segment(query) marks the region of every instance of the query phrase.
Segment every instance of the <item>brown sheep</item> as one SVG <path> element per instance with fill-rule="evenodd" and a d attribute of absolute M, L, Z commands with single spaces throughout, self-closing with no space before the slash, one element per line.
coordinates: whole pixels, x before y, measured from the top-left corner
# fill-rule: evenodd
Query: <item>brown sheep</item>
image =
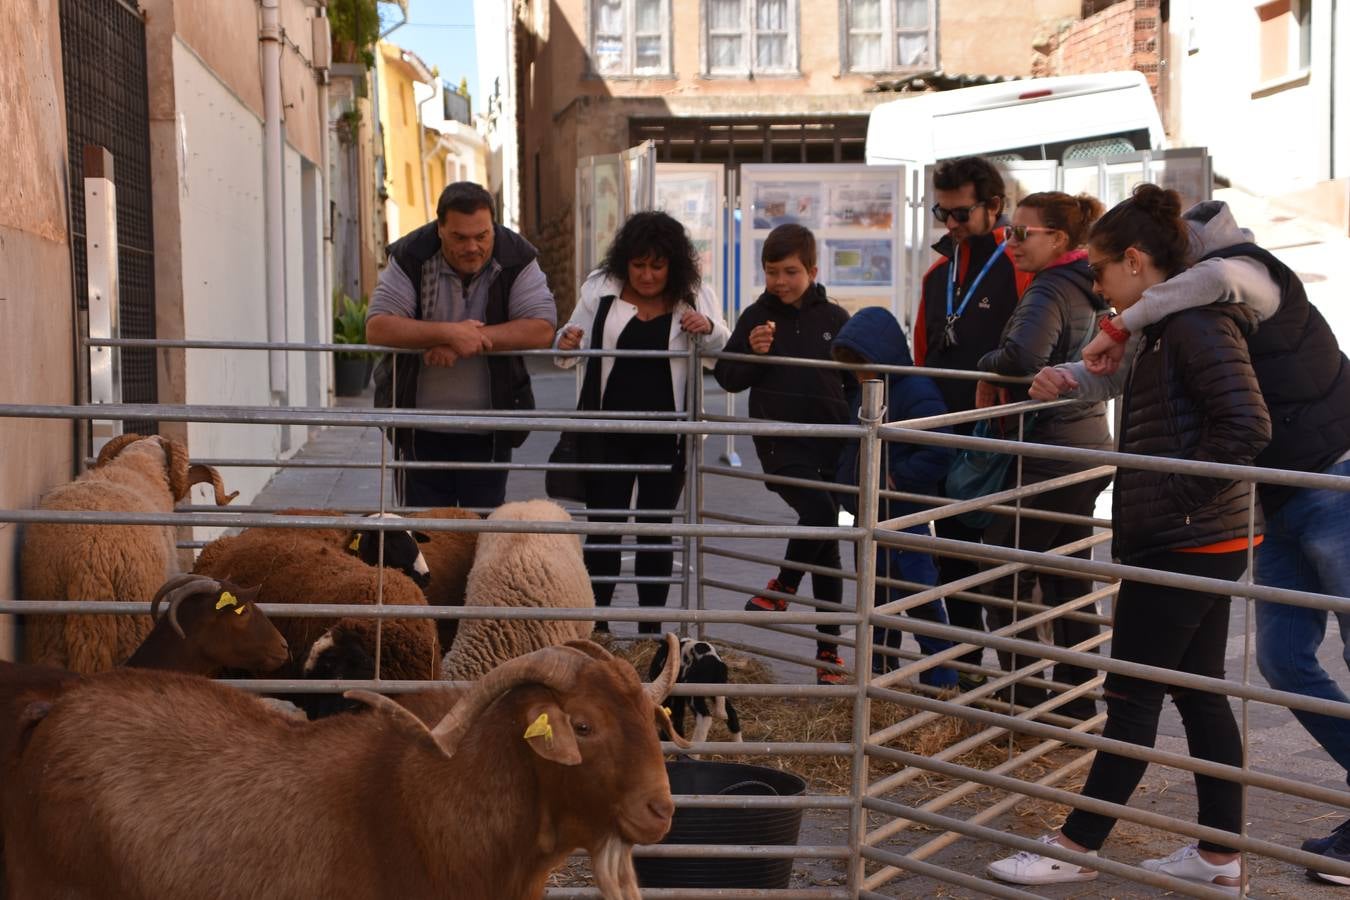
<path fill-rule="evenodd" d="M 291 900 L 298 897 L 355 900 L 373 897 L 541 899 L 548 874 L 576 848 L 589 850 L 603 898 L 639 900 L 630 846 L 659 841 L 669 829 L 674 806 L 654 725 L 671 726 L 660 704 L 677 675 L 677 651 L 659 683 L 643 686 L 631 666 L 587 641 L 515 658 L 483 679 L 432 729 L 382 696 L 355 692 L 379 708 L 372 714 L 301 723 L 275 715 L 256 698 L 193 676 L 126 671 L 103 674 L 70 687 L 53 706 L 29 706 L 19 750 L 4 774 L 16 788 L 6 793 L 0 818 L 11 843 L 11 887 L 19 897 L 190 898 L 194 900 Z"/>
<path fill-rule="evenodd" d="M 34 523 L 28 527 L 21 554 L 21 599 L 32 601 L 92 600 L 148 602 L 165 579 L 178 571 L 175 526 Z M 187 452 L 180 443 L 157 436 L 125 435 L 115 438 L 103 448 L 94 467 L 74 481 L 52 489 L 40 501 L 41 510 L 156 513 L 172 513 L 176 502 L 188 497 L 193 484 L 212 484 L 217 505 L 227 505 L 237 494 L 225 494 L 218 471 L 208 466 L 189 465 Z M 152 629 L 149 617 L 100 615 L 70 616 L 31 616 L 28 625 L 28 660 L 83 673 L 102 671 L 124 662 Z"/>
<path fill-rule="evenodd" d="M 426 606 L 426 600 L 418 586 L 400 572 L 366 565 L 344 549 L 322 541 L 306 541 L 293 531 L 280 540 L 275 529 L 259 528 L 214 541 L 198 559 L 194 572 L 259 585 L 258 603 L 343 604 L 375 605 L 382 582 L 385 605 Z M 392 671 L 407 679 L 435 679 L 439 672 L 439 648 L 433 621 L 427 618 L 386 620 L 382 629 L 382 677 L 392 677 Z M 331 617 L 306 618 L 277 615 L 271 618 L 290 646 L 291 658 L 278 672 L 283 676 L 301 676 L 315 642 L 340 621 Z M 373 638 L 368 653 L 374 655 L 373 626 L 367 633 Z"/>
<path fill-rule="evenodd" d="M 428 540 L 421 548 L 431 574 L 431 582 L 424 589 L 429 603 L 434 606 L 449 607 L 462 607 L 465 603 L 466 587 L 478 541 L 478 533 L 463 531 L 426 531 Z M 479 519 L 478 515 L 471 511 L 453 507 L 429 509 L 410 513 L 409 518 L 452 519 Z M 454 619 L 439 619 L 436 624 L 442 650 L 452 646 L 460 622 Z"/>

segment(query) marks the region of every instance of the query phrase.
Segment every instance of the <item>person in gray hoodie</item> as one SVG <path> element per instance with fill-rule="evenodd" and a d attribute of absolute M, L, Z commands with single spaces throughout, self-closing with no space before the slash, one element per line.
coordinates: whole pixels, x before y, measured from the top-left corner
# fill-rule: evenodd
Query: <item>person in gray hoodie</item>
<path fill-rule="evenodd" d="M 1297 275 L 1254 242 L 1250 231 L 1239 227 L 1226 203 L 1210 201 L 1193 206 L 1184 216 L 1191 233 L 1192 257 L 1198 259 L 1187 271 L 1144 292 L 1142 300 L 1111 320 L 1084 350 L 1082 361 L 1041 369 L 1029 393 L 1042 401 L 1068 396 L 1089 400 L 1119 396 L 1127 370 L 1119 361 L 1131 357 L 1139 335 L 1147 327 L 1179 311 L 1221 298 L 1246 305 L 1261 323 L 1248 340 L 1254 368 L 1272 418 L 1272 441 L 1256 460 L 1258 466 L 1350 476 L 1350 364 L 1326 321 L 1309 301 Z M 1255 550 L 1257 584 L 1350 598 L 1350 492 L 1260 485 L 1259 494 L 1266 520 L 1264 542 Z M 1316 655 L 1326 631 L 1327 610 L 1257 600 L 1255 621 L 1258 667 L 1272 688 L 1347 703 L 1347 695 L 1323 668 Z M 1293 714 L 1350 777 L 1350 720 L 1297 710 Z M 1301 849 L 1350 862 L 1350 823 L 1347 819 L 1328 836 L 1306 840 Z M 1345 662 L 1350 667 L 1350 611 L 1336 610 Z M 1350 884 L 1350 878 L 1311 871 L 1310 875 L 1335 884 Z"/>

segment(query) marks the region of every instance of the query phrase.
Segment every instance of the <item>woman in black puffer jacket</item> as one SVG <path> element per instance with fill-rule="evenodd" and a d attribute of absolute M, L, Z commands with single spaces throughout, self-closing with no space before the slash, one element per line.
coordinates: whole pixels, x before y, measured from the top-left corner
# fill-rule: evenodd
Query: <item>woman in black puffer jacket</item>
<path fill-rule="evenodd" d="M 1253 329 L 1244 306 L 1211 305 L 1178 312 L 1145 330 L 1124 393 L 1120 451 L 1249 466 L 1270 440 L 1271 422 L 1248 356 L 1246 337 Z M 1127 564 L 1232 581 L 1247 567 L 1249 486 L 1221 478 L 1121 469 L 1117 472 L 1113 511 L 1114 554 Z M 1229 596 L 1123 581 L 1115 603 L 1112 658 L 1222 679 L 1228 630 Z M 1120 310 L 1136 303 L 1145 290 L 1182 270 L 1189 246 L 1178 194 L 1145 183 L 1097 223 L 1088 242 L 1091 265 L 1098 290 Z M 1171 687 L 1193 757 L 1233 766 L 1242 765 L 1242 743 L 1226 696 Z M 1104 685 L 1108 713 L 1104 737 L 1152 747 L 1166 685 L 1109 672 Z M 1203 840 L 1165 858 L 1143 861 L 1146 869 L 1215 886 L 1234 887 L 1240 883 L 1238 855 L 1230 845 Z M 1081 793 L 1093 798 L 1125 805 L 1140 781 L 1148 763 L 1099 751 Z M 1043 884 L 1094 879 L 1097 872 L 1028 852 L 989 865 L 991 876 L 1018 884 Z M 1196 775 L 1200 825 L 1236 833 L 1241 829 L 1242 787 L 1234 782 Z M 1095 854 L 1114 825 L 1114 818 L 1075 808 L 1057 833 L 1041 838 L 1045 843 Z"/>
<path fill-rule="evenodd" d="M 1059 191 L 1029 194 L 1019 203 L 1008 231 L 1008 251 L 1017 269 L 1035 274 L 1005 327 L 998 345 L 977 361 L 981 371 L 1014 376 L 1033 375 L 1045 366 L 1077 360 L 1097 328 L 1097 319 L 1109 306 L 1095 291 L 1084 245 L 1091 225 L 1102 213 L 1102 202 L 1086 194 L 1074 197 Z M 1027 432 L 1027 441 L 1088 449 L 1111 449 L 1112 443 L 1104 402 L 1082 402 L 1039 411 Z M 1042 552 L 1092 536 L 1092 525 L 998 515 L 984 532 L 985 544 Z M 997 598 L 1029 601 L 1038 582 L 1043 605 L 1056 606 L 1076 599 L 1092 590 L 1091 579 L 1055 573 L 1026 571 L 997 581 L 984 590 Z M 1110 477 L 1100 477 L 1024 498 L 1023 507 L 1089 517 Z M 1033 484 L 1086 468 L 1075 463 L 1027 457 L 1022 462 L 1021 484 Z M 1098 635 L 1098 624 L 1060 616 L 1051 626 L 1056 646 L 1073 647 Z M 976 390 L 977 407 L 1027 398 L 1026 387 L 1003 388 L 981 381 Z M 1097 674 L 1090 668 L 1058 662 L 1052 680 L 1069 685 L 1080 685 Z M 1079 697 L 1057 708 L 1056 713 L 1086 720 L 1096 714 L 1096 705 L 1089 697 Z M 1046 690 L 1018 683 L 1011 699 L 1028 708 L 1047 701 Z M 990 631 L 1012 624 L 1013 608 L 989 605 L 986 612 Z M 1036 660 L 999 651 L 1000 665 L 1010 672 Z M 1005 487 L 1014 487 L 1019 474 L 1011 468 Z M 1015 635 L 1035 640 L 1034 632 Z M 1096 614 L 1095 605 L 1079 611 Z M 1089 550 L 1074 555 L 1088 559 Z"/>

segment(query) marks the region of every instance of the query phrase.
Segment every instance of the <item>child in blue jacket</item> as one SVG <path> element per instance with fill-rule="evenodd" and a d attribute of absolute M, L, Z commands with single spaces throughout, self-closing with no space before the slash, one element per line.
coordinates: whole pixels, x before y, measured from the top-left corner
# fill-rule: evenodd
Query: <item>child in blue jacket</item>
<path fill-rule="evenodd" d="M 864 365 L 913 366 L 903 328 L 888 310 L 871 306 L 856 313 L 841 327 L 830 349 L 836 361 Z M 883 479 L 888 490 L 941 496 L 945 477 L 955 457 L 954 449 L 887 441 L 883 446 Z M 944 414 L 948 411 L 936 383 L 925 375 L 886 374 L 886 420 L 897 421 Z M 937 567 L 930 554 L 879 545 L 877 549 L 877 576 L 932 586 L 937 583 Z M 841 454 L 836 481 L 858 485 L 859 442 L 851 441 Z M 951 668 L 939 667 L 921 672 L 920 683 L 943 688 L 956 687 L 958 674 Z M 943 601 L 935 600 L 907 611 L 912 617 L 947 624 L 948 619 Z M 879 503 L 879 522 L 920 510 L 922 505 L 883 499 Z M 899 649 L 902 631 L 892 629 L 875 628 L 873 637 L 874 645 Z M 915 637 L 923 654 L 931 654 L 952 647 L 951 641 L 919 635 Z M 899 667 L 898 657 L 873 652 L 873 672 L 878 675 Z M 879 605 L 901 598 L 901 589 L 877 585 L 875 603 Z M 848 400 L 856 423 L 860 389 L 855 386 Z M 856 515 L 856 497 L 842 494 L 843 505 Z M 871 372 L 854 370 L 857 383 L 880 376 Z M 927 523 L 905 529 L 909 533 L 929 535 Z"/>

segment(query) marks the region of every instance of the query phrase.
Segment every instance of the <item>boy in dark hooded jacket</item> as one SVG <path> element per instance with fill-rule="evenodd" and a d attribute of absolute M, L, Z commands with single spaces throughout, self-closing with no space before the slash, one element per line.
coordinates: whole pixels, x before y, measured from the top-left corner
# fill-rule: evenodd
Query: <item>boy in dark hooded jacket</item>
<path fill-rule="evenodd" d="M 835 360 L 857 365 L 913 366 L 903 328 L 888 310 L 872 306 L 856 313 L 839 332 L 831 347 Z M 887 490 L 938 496 L 956 452 L 949 448 L 887 441 L 883 449 L 883 471 Z M 887 420 L 899 421 L 945 414 L 948 410 L 936 383 L 925 375 L 885 374 Z M 937 568 L 933 557 L 922 552 L 877 546 L 877 579 L 892 578 L 933 587 L 937 582 Z M 837 477 L 838 482 L 858 485 L 859 443 L 851 440 L 840 455 Z M 883 521 L 924 509 L 917 503 L 882 499 L 879 504 L 879 520 Z M 919 675 L 922 684 L 947 688 L 958 684 L 955 670 L 941 667 L 925 670 Z M 948 619 L 943 601 L 935 600 L 906 611 L 915 618 L 947 624 Z M 848 396 L 853 422 L 858 422 L 859 383 L 884 376 L 869 371 L 854 370 L 855 384 Z M 900 648 L 901 630 L 875 628 L 873 644 L 894 649 Z M 926 656 L 953 646 L 948 640 L 917 635 L 917 643 Z M 898 657 L 873 652 L 873 674 L 882 674 L 900 666 Z M 877 606 L 899 599 L 902 591 L 878 584 L 874 598 Z M 842 494 L 843 505 L 856 515 L 855 496 Z M 929 535 L 929 525 L 921 524 L 904 529 L 909 533 Z M 949 427 L 935 430 L 950 433 Z"/>

